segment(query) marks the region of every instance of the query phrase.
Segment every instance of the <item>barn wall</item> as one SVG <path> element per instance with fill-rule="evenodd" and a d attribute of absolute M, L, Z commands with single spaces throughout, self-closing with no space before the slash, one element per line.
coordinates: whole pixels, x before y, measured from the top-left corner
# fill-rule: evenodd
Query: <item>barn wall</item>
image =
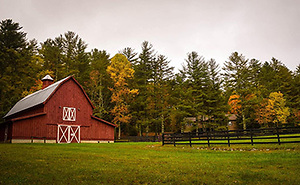
<path fill-rule="evenodd" d="M 12 139 L 31 139 L 31 137 L 47 137 L 47 126 L 45 123 L 45 115 L 42 116 L 34 117 L 33 118 L 16 121 L 13 123 L 12 132 Z"/>
<path fill-rule="evenodd" d="M 81 140 L 101 140 L 114 141 L 114 127 L 108 125 L 98 121 L 91 118 L 92 112 L 92 107 L 90 103 L 85 96 L 81 89 L 73 80 L 69 80 L 62 85 L 45 105 L 45 111 L 47 112 L 48 136 L 50 138 L 57 138 L 57 124 L 75 125 L 79 125 L 81 126 L 80 130 Z M 76 108 L 76 121 L 63 121 L 63 107 L 69 107 Z"/>
<path fill-rule="evenodd" d="M 50 124 L 61 124 L 78 125 L 87 126 L 91 123 L 86 122 L 89 120 L 90 116 L 92 113 L 92 107 L 79 86 L 71 79 L 70 79 L 61 86 L 59 88 L 56 92 L 46 104 L 45 106 L 45 110 L 47 113 L 47 123 Z M 69 107 L 76 108 L 76 121 L 63 121 L 63 107 Z"/>
<path fill-rule="evenodd" d="M 232 124 L 228 124 L 228 130 L 238 130 L 238 125 L 236 121 L 230 121 L 231 123 Z"/>
<path fill-rule="evenodd" d="M 90 119 L 91 125 L 90 127 L 85 127 L 81 128 L 82 132 L 81 133 L 81 140 L 95 140 L 110 141 L 114 141 L 114 127 L 98 121 L 93 119 Z M 84 131 L 85 129 L 85 133 Z"/>

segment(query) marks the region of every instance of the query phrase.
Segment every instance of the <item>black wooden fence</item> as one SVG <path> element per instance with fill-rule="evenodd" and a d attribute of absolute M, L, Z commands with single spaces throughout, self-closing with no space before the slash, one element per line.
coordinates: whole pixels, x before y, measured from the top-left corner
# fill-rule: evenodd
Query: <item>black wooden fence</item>
<path fill-rule="evenodd" d="M 118 142 L 158 142 L 162 141 L 162 136 L 125 136 L 127 137 L 123 137 L 120 139 L 115 138 L 115 140 L 113 141 Z"/>
<path fill-rule="evenodd" d="M 237 130 L 217 131 L 209 131 L 197 133 L 171 133 L 162 135 L 162 145 L 172 144 L 173 146 L 180 145 L 209 145 L 207 146 L 214 145 L 220 145 L 224 144 L 229 146 L 235 144 L 271 144 L 292 143 L 300 143 L 300 127 L 285 127 L 281 128 L 277 128 L 257 129 Z"/>

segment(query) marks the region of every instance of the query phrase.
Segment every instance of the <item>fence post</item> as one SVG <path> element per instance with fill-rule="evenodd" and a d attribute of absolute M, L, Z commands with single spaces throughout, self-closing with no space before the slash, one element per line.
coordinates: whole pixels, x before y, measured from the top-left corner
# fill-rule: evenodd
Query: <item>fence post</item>
<path fill-rule="evenodd" d="M 227 130 L 227 135 L 228 143 L 228 147 L 230 147 L 230 137 L 228 127 Z"/>
<path fill-rule="evenodd" d="M 251 127 L 250 131 L 251 139 L 251 144 L 253 147 L 253 132 Z"/>
<path fill-rule="evenodd" d="M 208 147 L 210 147 L 210 143 L 209 138 L 210 140 L 209 136 L 209 133 L 208 132 L 210 131 L 206 130 L 207 132 L 207 137 Z"/>
<path fill-rule="evenodd" d="M 190 148 L 192 146 L 191 139 L 192 136 L 190 135 L 192 135 L 190 131 L 189 134 L 189 138 Z"/>
<path fill-rule="evenodd" d="M 278 141 L 279 146 L 281 143 L 280 144 L 280 139 L 278 127 L 276 127 L 276 130 Z"/>
<path fill-rule="evenodd" d="M 173 134 L 172 139 L 173 137 L 173 142 L 174 146 L 176 146 L 175 139 L 175 134 Z"/>
<path fill-rule="evenodd" d="M 164 132 L 162 135 L 162 146 L 164 146 L 164 140 L 165 136 L 164 138 Z"/>

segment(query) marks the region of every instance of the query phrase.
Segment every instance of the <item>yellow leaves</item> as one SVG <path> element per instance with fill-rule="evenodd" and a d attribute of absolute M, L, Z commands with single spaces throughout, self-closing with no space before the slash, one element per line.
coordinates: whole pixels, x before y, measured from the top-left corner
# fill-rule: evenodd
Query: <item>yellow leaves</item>
<path fill-rule="evenodd" d="M 260 105 L 256 112 L 256 119 L 260 124 L 264 124 L 273 123 L 277 125 L 281 123 L 284 124 L 286 123 L 286 120 L 289 115 L 290 115 L 289 108 L 287 107 L 285 107 L 285 99 L 283 98 L 283 94 L 280 92 L 271 92 L 268 99 L 264 99 L 264 100 Z"/>
<path fill-rule="evenodd" d="M 273 122 L 277 124 L 280 123 L 286 123 L 286 118 L 290 115 L 289 108 L 287 107 L 285 107 L 285 99 L 283 98 L 283 94 L 280 92 L 271 92 L 269 96 L 268 106 L 273 110 L 275 118 L 274 118 Z"/>
<path fill-rule="evenodd" d="M 139 89 L 132 89 L 134 90 L 130 90 L 130 94 L 138 95 L 137 94 L 139 93 L 138 90 Z"/>
<path fill-rule="evenodd" d="M 270 106 L 268 106 L 268 100 L 267 98 L 265 99 L 260 103 L 258 108 L 256 109 L 255 116 L 256 116 L 255 120 L 260 124 L 267 124 L 272 121 L 273 113 L 273 112 Z"/>
<path fill-rule="evenodd" d="M 130 90 L 127 86 L 128 85 L 126 81 L 130 78 L 133 78 L 134 72 L 132 68 L 130 63 L 124 55 L 120 54 L 116 54 L 111 60 L 111 64 L 107 67 L 107 71 L 114 83 L 114 87 L 109 89 L 112 93 L 111 102 L 115 103 L 115 106 L 111 112 L 115 116 L 113 120 L 113 122 L 119 125 L 122 123 L 128 123 L 131 117 L 129 114 L 128 107 L 127 103 L 128 103 L 130 97 L 134 96 L 134 95 L 138 94 L 138 90 L 134 89 Z"/>
<path fill-rule="evenodd" d="M 116 54 L 111 60 L 111 62 L 110 66 L 107 67 L 107 71 L 110 75 L 113 81 L 115 82 L 124 79 L 128 78 L 132 78 L 134 73 L 134 71 L 130 63 L 124 55 L 120 54 Z"/>

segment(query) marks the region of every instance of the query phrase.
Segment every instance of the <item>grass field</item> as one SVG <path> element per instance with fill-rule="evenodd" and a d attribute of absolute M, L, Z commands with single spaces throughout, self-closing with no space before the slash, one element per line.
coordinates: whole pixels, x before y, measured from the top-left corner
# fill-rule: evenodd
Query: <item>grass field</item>
<path fill-rule="evenodd" d="M 231 147 L 221 146 L 214 146 L 209 148 L 202 146 L 196 146 L 192 147 L 186 146 L 161 146 L 161 143 L 115 143 L 113 144 L 0 144 L 0 184 L 164 184 L 274 184 L 300 184 L 300 144 L 268 145 L 236 145 Z"/>

